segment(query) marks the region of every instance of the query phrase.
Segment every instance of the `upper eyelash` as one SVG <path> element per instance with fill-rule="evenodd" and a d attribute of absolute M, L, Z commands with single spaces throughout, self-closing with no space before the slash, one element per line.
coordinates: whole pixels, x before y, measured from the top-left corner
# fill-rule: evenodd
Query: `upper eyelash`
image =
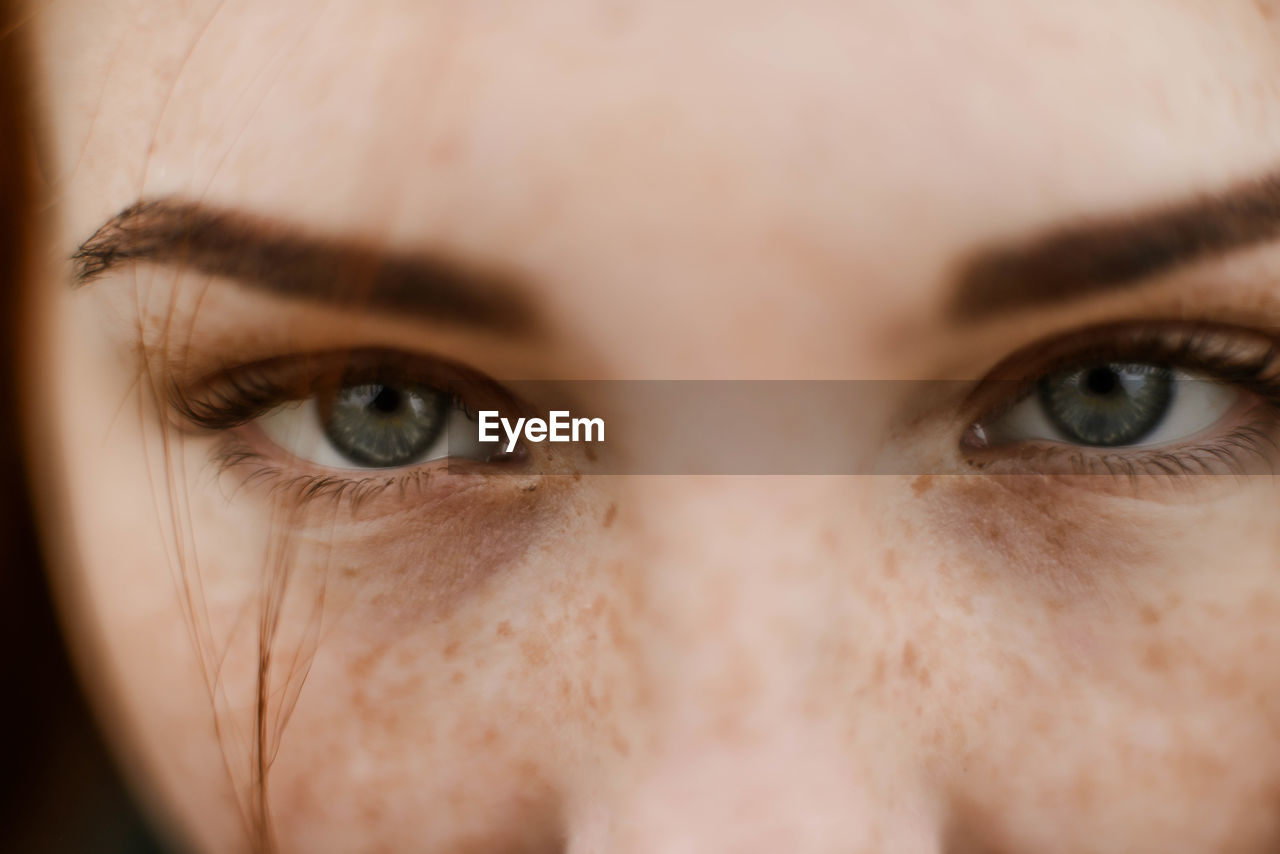
<path fill-rule="evenodd" d="M 1062 337 L 1011 356 L 979 383 L 961 411 L 979 414 L 965 421 L 970 424 L 991 419 L 1020 401 L 1037 380 L 1053 371 L 1093 361 L 1163 362 L 1245 390 L 1261 398 L 1280 425 L 1280 336 L 1232 326 L 1147 321 L 1093 328 Z M 316 395 L 346 379 L 351 363 L 379 366 L 380 375 L 438 376 L 454 372 L 473 378 L 473 373 L 438 360 L 389 351 L 369 350 L 272 359 L 218 372 L 191 385 L 170 384 L 169 405 L 185 426 L 218 432 L 246 424 L 278 405 Z M 1280 457 L 1274 431 L 1253 425 L 1196 446 L 1153 450 L 1042 449 L 1045 456 L 1075 457 L 1076 469 L 1113 475 L 1160 474 L 1172 476 L 1213 471 L 1246 469 L 1254 457 L 1268 464 Z M 402 492 L 426 486 L 421 468 L 414 468 L 393 474 L 353 476 L 349 473 L 292 472 L 263 453 L 243 445 L 237 450 L 227 445 L 218 464 L 222 470 L 254 463 L 261 469 L 245 480 L 273 478 L 272 491 L 287 492 L 302 502 L 322 497 L 358 504 L 397 486 Z M 1000 394 L 997 404 L 982 406 L 979 413 L 974 401 L 1004 383 L 1015 384 L 1015 392 Z M 1006 370 L 1003 366 L 1031 363 L 1034 369 Z M 445 384 L 431 379 L 430 386 L 438 388 Z"/>
<path fill-rule="evenodd" d="M 331 391 L 362 376 L 394 375 L 412 379 L 422 377 L 421 384 L 446 395 L 450 380 L 466 380 L 465 387 L 471 392 L 482 385 L 497 388 L 493 382 L 461 366 L 436 359 L 383 350 L 358 350 L 308 354 L 303 356 L 273 358 L 242 366 L 222 369 L 193 383 L 186 384 L 170 379 L 166 403 L 182 425 L 202 430 L 219 431 L 242 425 L 281 405 Z"/>
<path fill-rule="evenodd" d="M 492 381 L 471 370 L 439 359 L 392 351 L 373 349 L 316 353 L 268 359 L 237 367 L 224 368 L 187 384 L 170 375 L 165 403 L 179 430 L 209 432 L 219 436 L 210 460 L 214 480 L 234 468 L 240 475 L 234 490 L 257 484 L 272 496 L 279 496 L 297 508 L 322 500 L 354 511 L 393 490 L 401 500 L 412 493 L 439 498 L 435 481 L 442 474 L 440 466 L 422 465 L 360 473 L 355 471 L 301 470 L 273 458 L 238 430 L 279 406 L 335 390 L 346 383 L 377 379 L 406 379 L 452 397 L 453 405 L 464 407 L 470 401 L 502 401 L 496 406 L 521 406 Z M 453 396 L 448 387 L 458 380 L 466 391 Z"/>
<path fill-rule="evenodd" d="M 199 391 L 193 391 L 175 382 L 170 382 L 167 403 L 174 413 L 186 424 L 200 429 L 216 431 L 231 428 L 248 422 L 277 406 L 297 398 L 294 389 L 274 381 L 267 373 L 243 369 L 222 371 L 203 383 Z"/>
<path fill-rule="evenodd" d="M 1060 338 L 1046 345 L 1038 345 L 1028 356 L 1025 350 L 1001 362 L 975 390 L 966 407 L 971 410 L 975 402 L 982 410 L 970 423 L 992 418 L 1024 399 L 1039 379 L 1060 370 L 1089 363 L 1106 361 L 1168 364 L 1172 367 L 1205 374 L 1211 379 L 1237 386 L 1260 397 L 1275 408 L 1280 409 L 1280 336 L 1232 327 L 1181 323 L 1160 324 L 1148 321 L 1140 323 L 1111 324 Z M 1001 395 L 999 404 L 981 406 L 981 399 L 993 384 L 1013 384 L 1014 390 Z M 1258 353 L 1241 354 L 1246 337 L 1261 348 Z M 1035 366 L 1031 369 L 1010 367 L 1029 362 Z M 1036 359 L 1037 352 L 1049 351 L 1052 355 Z M 1083 338 L 1086 343 L 1071 345 Z"/>

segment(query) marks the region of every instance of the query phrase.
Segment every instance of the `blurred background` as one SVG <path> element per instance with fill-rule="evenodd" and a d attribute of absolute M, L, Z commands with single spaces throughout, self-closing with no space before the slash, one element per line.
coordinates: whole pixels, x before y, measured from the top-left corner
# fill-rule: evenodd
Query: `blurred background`
<path fill-rule="evenodd" d="M 20 454 L 15 379 L 21 330 L 16 327 L 16 306 L 32 241 L 32 227 L 40 209 L 32 148 L 33 128 L 27 109 L 30 88 L 22 73 L 21 10 L 8 0 L 0 0 L 0 740 L 0 769 L 0 854 L 160 854 L 163 850 L 150 835 L 138 809 L 122 784 L 76 683 L 53 610 L 39 553 Z"/>

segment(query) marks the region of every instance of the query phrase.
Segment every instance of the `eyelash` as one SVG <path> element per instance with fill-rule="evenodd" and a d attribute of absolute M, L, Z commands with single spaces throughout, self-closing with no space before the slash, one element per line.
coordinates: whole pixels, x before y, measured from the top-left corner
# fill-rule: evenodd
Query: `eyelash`
<path fill-rule="evenodd" d="M 247 437 L 235 432 L 280 405 L 318 395 L 347 383 L 388 376 L 412 380 L 444 393 L 455 380 L 472 393 L 483 387 L 485 399 L 509 409 L 515 404 L 494 382 L 466 368 L 443 360 L 377 349 L 329 352 L 268 359 L 247 365 L 221 369 L 189 385 L 171 379 L 166 401 L 173 425 L 181 432 L 219 436 L 211 461 L 215 477 L 234 469 L 244 473 L 236 489 L 256 485 L 300 508 L 318 500 L 348 505 L 354 510 L 385 493 L 394 491 L 401 499 L 413 494 L 424 496 L 436 488 L 439 476 L 459 462 L 443 459 L 416 466 L 365 474 L 296 471 L 253 446 L 267 441 L 263 436 Z M 468 402 L 455 399 L 455 406 Z"/>
<path fill-rule="evenodd" d="M 468 388 L 470 395 L 483 397 L 486 404 L 497 403 L 510 407 L 517 403 L 494 382 L 473 370 L 440 358 L 410 355 L 399 351 L 362 349 L 351 351 L 334 351 L 268 359 L 242 366 L 221 369 L 189 385 L 173 379 L 169 384 L 167 402 L 182 426 L 207 431 L 220 431 L 240 426 L 283 404 L 337 389 L 342 385 L 370 381 L 391 376 L 446 393 L 452 383 Z"/>
<path fill-rule="evenodd" d="M 1032 441 L 981 449 L 968 445 L 971 466 L 985 472 L 1006 470 L 1036 473 L 1099 474 L 1132 478 L 1141 475 L 1172 477 L 1197 474 L 1250 474 L 1252 461 L 1259 461 L 1271 472 L 1280 453 L 1276 432 L 1280 425 L 1280 337 L 1253 330 L 1215 324 L 1155 323 L 1148 321 L 1099 327 L 1067 336 L 1004 360 L 980 385 L 968 405 L 982 413 L 971 420 L 967 440 L 976 424 L 995 418 L 1026 398 L 1040 378 L 1066 368 L 1106 361 L 1162 364 L 1193 372 L 1258 397 L 1265 412 L 1226 434 L 1198 446 L 1150 448 L 1140 451 L 1092 450 L 1078 446 L 1054 446 Z M 995 405 L 990 402 L 992 387 L 1011 387 Z M 1031 371 L 1014 367 L 1029 362 L 1035 366 Z"/>
<path fill-rule="evenodd" d="M 1280 425 L 1280 337 L 1233 326 L 1146 322 L 1108 325 L 1068 335 L 1008 358 L 981 380 L 960 411 L 979 414 L 967 420 L 972 426 L 999 415 L 1028 396 L 1040 377 L 1083 363 L 1117 361 L 1166 364 L 1193 371 L 1258 397 L 1266 413 L 1200 446 L 1147 449 L 1139 452 L 1110 449 L 1103 451 L 1031 441 L 983 448 L 961 445 L 972 468 L 980 472 L 1100 474 L 1133 478 L 1139 475 L 1175 476 L 1206 473 L 1247 474 L 1252 460 L 1263 461 L 1270 470 L 1280 451 L 1275 433 Z M 171 381 L 167 402 L 180 431 L 220 435 L 211 460 L 218 474 L 234 469 L 244 471 L 240 487 L 257 484 L 299 506 L 320 500 L 349 504 L 354 509 L 392 490 L 400 497 L 431 492 L 447 461 L 365 475 L 299 471 L 254 447 L 254 441 L 236 431 L 277 406 L 318 394 L 371 372 L 411 379 L 441 390 L 452 380 L 465 380 L 468 388 L 485 386 L 508 407 L 512 401 L 493 381 L 447 361 L 382 350 L 362 350 L 277 358 L 221 370 L 188 386 Z"/>
<path fill-rule="evenodd" d="M 430 464 L 412 468 L 389 470 L 387 474 L 359 476 L 318 473 L 290 473 L 287 469 L 235 436 L 225 436 L 213 453 L 212 463 L 216 475 L 240 468 L 246 472 L 236 488 L 242 488 L 257 484 L 265 487 L 270 495 L 283 499 L 299 508 L 320 500 L 336 505 L 347 505 L 354 511 L 387 492 L 395 492 L 400 500 L 413 495 L 425 495 L 438 474 L 439 467 Z"/>

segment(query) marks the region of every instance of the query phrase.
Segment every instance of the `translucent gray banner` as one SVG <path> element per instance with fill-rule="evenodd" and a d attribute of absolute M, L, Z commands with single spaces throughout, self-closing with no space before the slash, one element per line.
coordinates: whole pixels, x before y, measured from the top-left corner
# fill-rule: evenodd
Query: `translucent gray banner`
<path fill-rule="evenodd" d="M 1111 476 L 1233 475 L 1274 473 L 1280 422 L 1276 405 L 1232 385 L 1199 379 L 1082 377 L 1074 384 L 950 381 L 587 381 L 453 382 L 449 388 L 468 415 L 450 427 L 449 452 L 456 470 L 494 473 L 783 475 L 1080 474 Z"/>

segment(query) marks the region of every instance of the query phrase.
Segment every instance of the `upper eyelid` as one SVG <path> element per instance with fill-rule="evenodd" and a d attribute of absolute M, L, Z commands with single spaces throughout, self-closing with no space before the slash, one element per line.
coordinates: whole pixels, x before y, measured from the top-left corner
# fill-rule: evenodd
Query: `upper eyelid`
<path fill-rule="evenodd" d="M 1206 342 L 1221 344 L 1250 344 L 1267 348 L 1259 353 L 1261 358 L 1273 358 L 1280 347 L 1280 330 L 1266 330 L 1227 324 L 1141 319 L 1105 323 L 1063 333 L 1022 348 L 1001 360 L 986 373 L 982 380 L 1017 380 L 1027 377 L 1029 362 L 1033 371 L 1044 373 L 1069 365 L 1073 359 L 1103 359 L 1124 360 L 1143 347 L 1162 350 L 1167 358 L 1189 358 L 1212 362 L 1217 356 L 1207 353 Z M 1176 346 L 1170 343 L 1176 338 Z"/>
<path fill-rule="evenodd" d="M 499 382 L 475 370 L 446 358 L 379 348 L 362 348 L 354 350 L 321 351 L 259 360 L 244 365 L 220 368 L 187 384 L 171 379 L 165 403 L 181 421 L 177 426 L 192 426 L 204 430 L 226 429 L 255 420 L 281 405 L 304 400 L 332 391 L 349 382 L 368 381 L 380 376 L 405 379 L 454 398 L 466 411 L 488 406 L 519 414 L 527 408 L 525 402 L 507 392 Z"/>
<path fill-rule="evenodd" d="M 1177 368 L 1205 373 L 1209 378 L 1243 385 L 1249 390 L 1275 397 L 1280 379 L 1280 330 L 1264 330 L 1224 324 L 1142 319 L 1109 323 L 1071 332 L 1025 347 L 1000 361 L 976 385 L 960 406 L 960 415 L 969 425 L 991 419 L 1021 401 L 1040 377 L 1091 360 L 1131 361 L 1162 360 Z M 1277 376 L 1231 376 L 1250 370 L 1249 359 L 1238 351 L 1243 346 L 1253 347 L 1251 358 L 1258 371 L 1270 366 Z M 1209 346 L 1235 346 L 1238 353 L 1209 352 Z"/>

